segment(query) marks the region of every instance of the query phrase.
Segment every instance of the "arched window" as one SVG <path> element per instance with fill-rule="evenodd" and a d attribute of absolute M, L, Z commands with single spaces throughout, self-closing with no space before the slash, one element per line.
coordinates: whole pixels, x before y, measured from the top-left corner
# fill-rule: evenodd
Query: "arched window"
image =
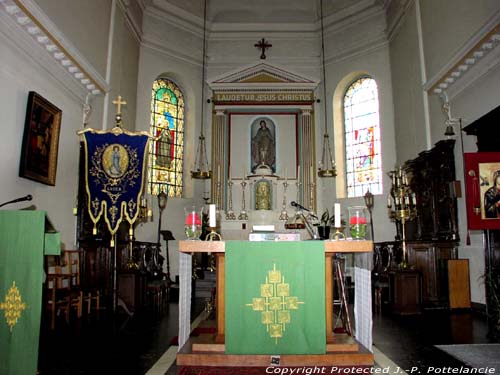
<path fill-rule="evenodd" d="M 184 101 L 183 96 L 178 86 L 170 80 L 165 78 L 160 78 L 154 81 L 152 92 L 151 107 L 150 133 L 160 138 L 150 143 L 149 158 L 149 193 L 156 196 L 161 191 L 166 192 L 169 197 L 181 197 L 183 188 L 183 162 L 184 140 Z"/>
<path fill-rule="evenodd" d="M 343 99 L 345 146 L 346 176 L 347 197 L 361 197 L 369 190 L 373 194 L 382 194 L 382 176 L 379 111 L 378 91 L 376 81 L 369 77 L 360 77 L 348 86 Z"/>

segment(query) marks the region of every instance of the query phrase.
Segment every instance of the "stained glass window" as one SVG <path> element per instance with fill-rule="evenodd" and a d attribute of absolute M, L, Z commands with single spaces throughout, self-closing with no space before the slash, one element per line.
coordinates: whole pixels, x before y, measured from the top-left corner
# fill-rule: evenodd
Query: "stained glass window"
<path fill-rule="evenodd" d="M 171 197 L 181 197 L 183 188 L 183 162 L 184 140 L 184 101 L 183 96 L 178 86 L 173 82 L 165 78 L 161 78 L 154 81 L 152 92 L 151 107 L 150 133 L 160 139 L 150 142 L 149 159 L 149 193 L 156 196 L 160 191 L 164 191 Z"/>
<path fill-rule="evenodd" d="M 378 91 L 376 81 L 369 77 L 360 77 L 348 87 L 344 96 L 344 124 L 346 155 L 347 197 L 359 197 L 364 195 L 369 189 L 372 194 L 382 194 L 382 176 L 379 111 Z"/>

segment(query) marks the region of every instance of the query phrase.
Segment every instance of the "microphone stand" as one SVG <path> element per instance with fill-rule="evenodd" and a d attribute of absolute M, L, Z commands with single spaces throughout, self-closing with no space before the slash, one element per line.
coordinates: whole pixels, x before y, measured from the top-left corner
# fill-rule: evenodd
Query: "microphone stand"
<path fill-rule="evenodd" d="M 9 204 L 14 203 L 25 201 L 31 201 L 32 199 L 32 195 L 29 194 L 24 197 L 19 198 L 11 200 L 12 201 L 3 202 L 5 203 L 0 204 L 0 207 L 2 207 Z"/>
<path fill-rule="evenodd" d="M 311 236 L 313 240 L 319 240 L 319 237 L 308 219 L 305 216 L 301 210 L 300 210 L 295 213 L 298 215 L 303 219 L 306 226 L 306 228 L 308 232 Z"/>

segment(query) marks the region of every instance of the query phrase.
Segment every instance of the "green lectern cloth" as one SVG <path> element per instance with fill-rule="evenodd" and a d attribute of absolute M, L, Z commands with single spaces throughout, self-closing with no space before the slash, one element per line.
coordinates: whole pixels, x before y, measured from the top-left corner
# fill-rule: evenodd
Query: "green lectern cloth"
<path fill-rule="evenodd" d="M 295 242 L 266 242 L 226 241 L 225 278 L 225 338 L 226 354 L 325 354 L 326 348 L 325 307 L 325 266 L 324 243 L 317 241 Z"/>
<path fill-rule="evenodd" d="M 42 294 L 45 212 L 41 211 L 0 211 L 0 374 L 17 375 L 35 375 L 37 367 Z"/>

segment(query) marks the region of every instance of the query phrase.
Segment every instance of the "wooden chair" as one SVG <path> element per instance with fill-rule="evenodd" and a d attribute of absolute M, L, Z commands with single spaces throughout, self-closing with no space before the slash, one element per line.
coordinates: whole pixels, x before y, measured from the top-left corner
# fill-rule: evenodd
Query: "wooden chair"
<path fill-rule="evenodd" d="M 69 323 L 69 319 L 71 304 L 71 292 L 70 279 L 67 274 L 63 274 L 60 266 L 49 267 L 49 273 L 47 274 L 46 287 L 46 306 L 49 310 L 50 314 L 50 326 L 51 330 L 55 330 L 55 325 L 56 317 L 62 312 L 64 313 L 66 322 Z"/>
<path fill-rule="evenodd" d="M 71 286 L 73 290 L 78 290 L 81 296 L 82 302 L 86 304 L 86 310 L 88 317 L 91 313 L 93 307 L 96 311 L 97 316 L 99 315 L 100 305 L 100 294 L 99 290 L 85 290 L 81 285 L 81 264 L 80 260 L 81 250 L 64 250 L 62 253 L 64 261 L 64 271 L 70 274 Z"/>

